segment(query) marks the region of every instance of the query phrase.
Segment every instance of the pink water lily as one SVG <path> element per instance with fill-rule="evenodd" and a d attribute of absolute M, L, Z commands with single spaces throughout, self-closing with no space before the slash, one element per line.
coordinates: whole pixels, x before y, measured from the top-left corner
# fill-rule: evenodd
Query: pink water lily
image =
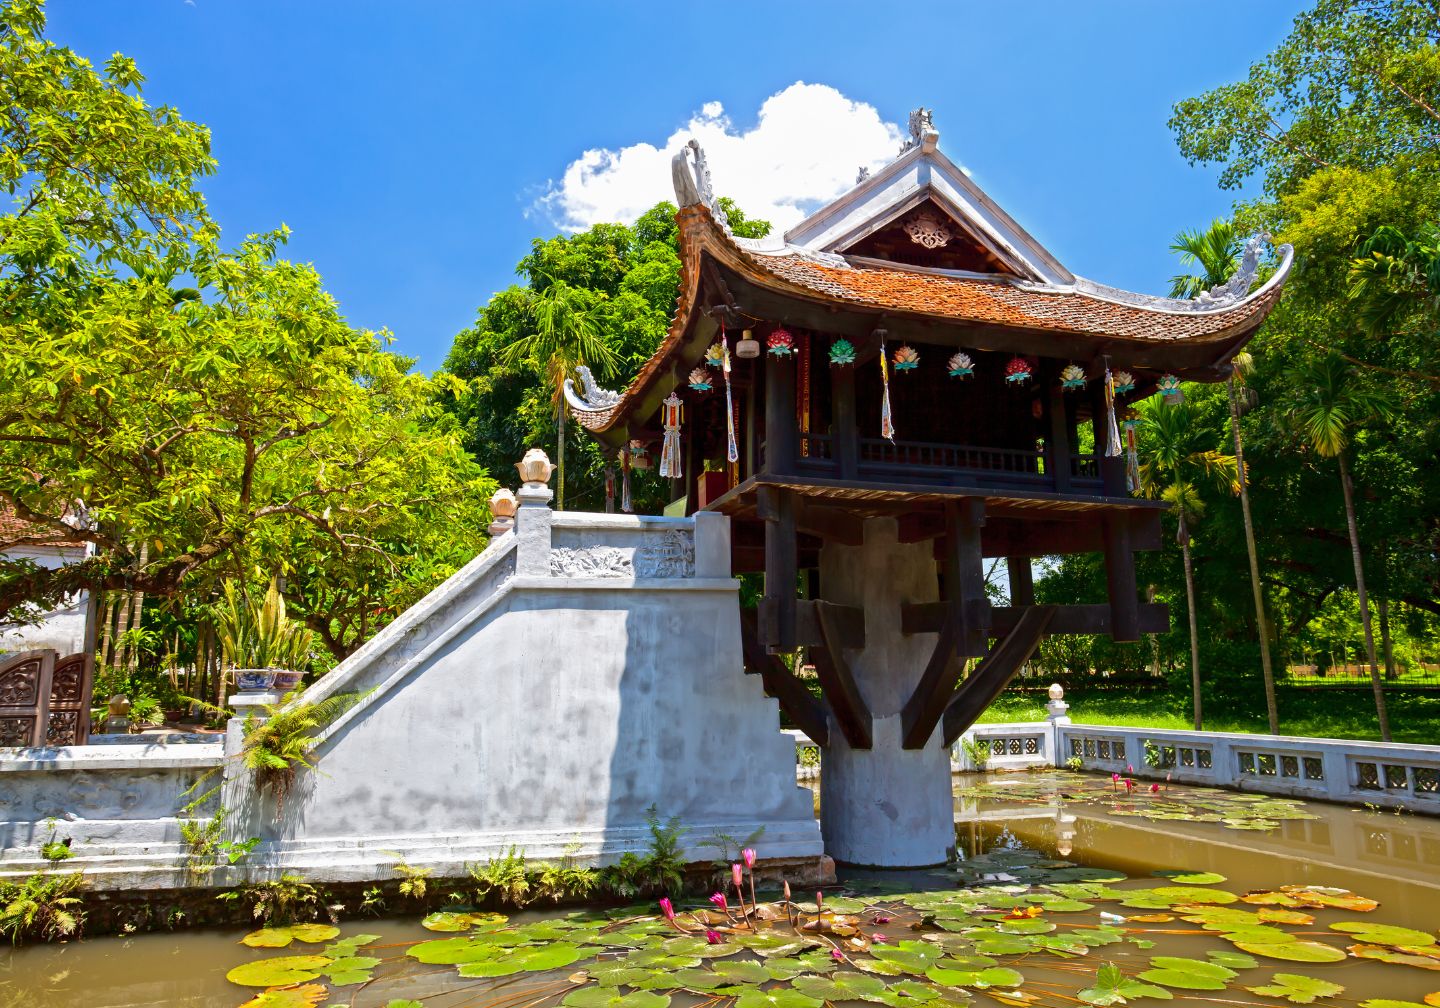
<path fill-rule="evenodd" d="M 882 933 L 875 932 L 871 936 L 871 941 L 875 944 L 886 944 L 890 939 Z"/>
<path fill-rule="evenodd" d="M 1153 783 L 1150 789 L 1152 793 L 1159 793 L 1161 789 L 1159 783 Z"/>
<path fill-rule="evenodd" d="M 675 913 L 672 902 L 668 897 L 662 897 L 659 901 L 659 907 L 662 914 L 667 921 L 673 922 L 675 918 Z"/>
<path fill-rule="evenodd" d="M 722 936 L 716 931 L 712 929 L 706 931 L 705 935 L 707 943 L 713 945 L 721 944 L 723 940 Z"/>
<path fill-rule="evenodd" d="M 889 924 L 892 920 L 892 918 L 888 916 L 877 916 L 873 919 L 875 924 L 880 925 Z"/>
<path fill-rule="evenodd" d="M 751 848 L 744 848 L 741 853 L 746 868 L 753 870 L 756 863 L 757 857 L 756 851 Z"/>
<path fill-rule="evenodd" d="M 836 962 L 840 962 L 844 961 L 844 954 L 838 949 L 832 949 L 829 956 Z"/>
<path fill-rule="evenodd" d="M 733 884 L 737 887 L 741 887 L 743 880 L 743 870 L 739 863 L 732 864 L 731 871 Z"/>
<path fill-rule="evenodd" d="M 709 901 L 719 910 L 724 911 L 728 911 L 728 902 L 724 893 L 720 892 L 716 892 L 709 897 Z"/>

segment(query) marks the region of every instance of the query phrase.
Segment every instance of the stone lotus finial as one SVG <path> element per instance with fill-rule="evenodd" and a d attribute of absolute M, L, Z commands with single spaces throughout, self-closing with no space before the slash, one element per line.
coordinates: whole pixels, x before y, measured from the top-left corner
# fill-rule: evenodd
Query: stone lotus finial
<path fill-rule="evenodd" d="M 492 496 L 489 501 L 492 518 L 488 531 L 493 536 L 497 536 L 513 529 L 518 506 L 518 501 L 514 493 L 506 488 L 500 488 Z"/>
<path fill-rule="evenodd" d="M 545 486 L 556 468 L 550 461 L 544 450 L 538 447 L 533 447 L 527 451 L 521 461 L 515 464 L 522 480 L 528 485 Z"/>

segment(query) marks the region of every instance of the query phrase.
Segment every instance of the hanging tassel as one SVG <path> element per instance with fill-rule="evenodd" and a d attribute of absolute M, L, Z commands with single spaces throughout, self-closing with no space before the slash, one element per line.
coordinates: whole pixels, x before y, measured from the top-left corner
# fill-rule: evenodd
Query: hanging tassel
<path fill-rule="evenodd" d="M 727 460 L 731 463 L 737 463 L 739 459 L 738 443 L 736 435 L 736 426 L 732 401 L 731 381 L 730 377 L 732 366 L 728 343 L 728 339 L 722 324 L 721 333 L 722 356 L 721 365 L 725 384 L 726 398 L 727 432 Z"/>
<path fill-rule="evenodd" d="M 662 403 L 663 430 L 662 445 L 659 469 L 659 475 L 664 478 L 677 479 L 682 476 L 682 469 L 680 436 L 682 413 L 682 402 L 673 391 Z"/>
<path fill-rule="evenodd" d="M 621 462 L 621 512 L 628 514 L 633 513 L 633 508 L 631 490 L 631 475 L 630 454 L 628 449 L 622 449 L 620 454 Z"/>
<path fill-rule="evenodd" d="M 605 466 L 604 473 L 605 513 L 614 513 L 615 507 L 615 472 L 613 466 Z"/>
<path fill-rule="evenodd" d="M 881 423 L 880 430 L 882 438 L 889 440 L 893 443 L 894 435 L 889 387 L 889 370 L 884 331 L 880 330 L 881 337 L 879 357 L 882 381 Z"/>
<path fill-rule="evenodd" d="M 1137 445 L 1136 421 L 1127 421 L 1125 425 L 1126 435 L 1126 468 L 1127 488 L 1131 494 L 1138 492 L 1140 485 L 1140 476 Z"/>
<path fill-rule="evenodd" d="M 1105 453 L 1106 457 L 1115 457 L 1121 455 L 1121 447 L 1115 412 L 1115 385 L 1113 377 L 1107 362 L 1105 372 L 1105 399 L 1107 411 L 1107 445 Z"/>

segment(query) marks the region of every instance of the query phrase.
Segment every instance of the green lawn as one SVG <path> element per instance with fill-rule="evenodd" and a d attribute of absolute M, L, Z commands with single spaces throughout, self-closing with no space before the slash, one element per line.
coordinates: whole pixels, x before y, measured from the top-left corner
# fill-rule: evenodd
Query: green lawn
<path fill-rule="evenodd" d="M 1287 735 L 1378 740 L 1373 701 L 1369 691 L 1282 690 L 1279 699 L 1281 733 Z M 1141 694 L 1099 691 L 1089 694 L 1078 692 L 1067 696 L 1072 720 L 1078 723 L 1187 730 L 1191 727 L 1190 698 L 1161 693 Z M 1393 739 L 1398 742 L 1435 743 L 1440 735 L 1440 695 L 1410 693 L 1387 696 Z M 979 719 L 985 723 L 1044 720 L 1044 694 L 1005 693 Z M 1245 712 L 1217 707 L 1206 714 L 1204 727 L 1208 730 L 1265 733 L 1267 728 L 1263 706 Z"/>

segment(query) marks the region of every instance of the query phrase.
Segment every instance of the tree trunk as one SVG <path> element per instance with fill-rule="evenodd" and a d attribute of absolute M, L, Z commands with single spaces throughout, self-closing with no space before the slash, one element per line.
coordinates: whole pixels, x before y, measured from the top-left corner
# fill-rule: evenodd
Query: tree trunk
<path fill-rule="evenodd" d="M 1180 535 L 1187 596 L 1187 605 L 1190 639 L 1192 703 L 1194 730 L 1198 731 L 1202 729 L 1202 710 L 1197 621 L 1193 569 L 1190 552 L 1188 527 L 1183 512 L 1179 517 Z"/>
<path fill-rule="evenodd" d="M 138 633 L 143 627 L 143 611 L 145 592 L 143 590 L 132 593 L 132 609 L 130 619 L 130 628 Z M 140 663 L 141 649 L 138 641 L 127 648 L 127 667 L 132 671 L 138 670 Z M 148 541 L 142 541 L 138 561 L 138 573 L 143 573 L 148 563 Z"/>
<path fill-rule="evenodd" d="M 557 415 L 558 440 L 557 477 L 556 510 L 564 510 L 565 501 L 565 406 L 562 400 Z"/>
<path fill-rule="evenodd" d="M 1389 620 L 1389 600 L 1382 597 L 1376 601 L 1380 616 L 1381 646 L 1385 667 L 1385 680 L 1394 682 L 1398 675 L 1394 659 Z"/>
<path fill-rule="evenodd" d="M 1382 742 L 1390 742 L 1391 738 L 1383 684 L 1380 676 L 1367 596 L 1353 493 L 1353 486 L 1345 456 L 1342 451 L 1337 457 L 1339 465 L 1360 613 L 1373 692 L 1376 706 L 1378 726 Z"/>
<path fill-rule="evenodd" d="M 1248 480 L 1245 467 L 1235 380 L 1233 375 L 1228 382 L 1229 403 L 1245 534 L 1261 653 L 1262 674 L 1269 730 L 1271 734 L 1279 734 L 1278 710 L 1269 640 L 1269 631 L 1261 584 L 1253 522 L 1248 493 Z"/>

